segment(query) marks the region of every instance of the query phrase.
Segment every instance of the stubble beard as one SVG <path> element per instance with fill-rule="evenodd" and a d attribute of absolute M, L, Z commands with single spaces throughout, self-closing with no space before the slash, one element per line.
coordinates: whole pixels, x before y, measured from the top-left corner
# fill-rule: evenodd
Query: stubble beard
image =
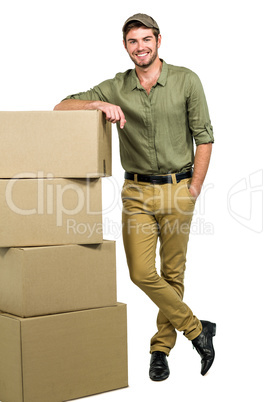
<path fill-rule="evenodd" d="M 137 66 L 141 68 L 146 68 L 153 64 L 153 63 L 156 59 L 158 55 L 158 51 L 157 46 L 155 50 L 152 54 L 150 60 L 147 62 L 138 62 L 136 58 L 129 54 L 129 55 L 131 59 L 134 63 Z"/>

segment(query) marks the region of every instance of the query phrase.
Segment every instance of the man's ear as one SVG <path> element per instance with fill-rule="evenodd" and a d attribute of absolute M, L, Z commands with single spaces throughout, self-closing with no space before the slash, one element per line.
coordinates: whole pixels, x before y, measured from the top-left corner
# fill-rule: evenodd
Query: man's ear
<path fill-rule="evenodd" d="M 123 41 L 123 44 L 125 49 L 127 50 L 126 44 L 124 39 Z"/>
<path fill-rule="evenodd" d="M 162 37 L 160 33 L 158 36 L 158 49 L 161 45 L 161 43 Z"/>

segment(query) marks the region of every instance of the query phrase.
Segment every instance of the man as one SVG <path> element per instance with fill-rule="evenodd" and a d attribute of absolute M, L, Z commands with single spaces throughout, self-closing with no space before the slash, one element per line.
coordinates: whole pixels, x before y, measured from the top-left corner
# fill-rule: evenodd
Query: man
<path fill-rule="evenodd" d="M 117 124 L 120 143 L 120 153 L 122 165 L 126 172 L 122 195 L 123 207 L 122 220 L 124 245 L 131 278 L 151 299 L 159 308 L 157 323 L 158 330 L 151 340 L 151 355 L 149 375 L 152 380 L 159 381 L 166 379 L 170 375 L 167 358 L 176 341 L 176 330 L 181 331 L 190 340 L 201 357 L 201 374 L 205 375 L 213 363 L 214 353 L 212 338 L 216 332 L 216 324 L 206 321 L 200 321 L 183 301 L 184 285 L 183 285 L 188 238 L 195 202 L 200 192 L 208 167 L 214 138 L 205 97 L 201 83 L 197 75 L 188 69 L 169 65 L 159 58 L 158 51 L 161 44 L 160 30 L 155 20 L 146 14 L 136 14 L 128 19 L 123 26 L 123 44 L 131 59 L 135 65 L 135 69 L 117 74 L 114 79 L 105 81 L 89 91 L 69 96 L 56 106 L 54 110 L 101 110 L 109 121 Z M 155 266 L 155 252 L 158 237 L 160 241 L 161 275 L 158 275 Z M 193 138 L 196 145 L 195 157 L 193 151 Z"/>

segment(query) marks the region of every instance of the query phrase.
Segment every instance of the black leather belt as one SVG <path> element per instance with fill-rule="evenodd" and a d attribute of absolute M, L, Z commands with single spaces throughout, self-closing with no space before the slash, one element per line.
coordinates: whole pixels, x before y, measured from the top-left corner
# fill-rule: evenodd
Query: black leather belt
<path fill-rule="evenodd" d="M 162 176 L 158 175 L 149 175 L 137 174 L 137 181 L 141 182 L 145 182 L 153 184 L 163 184 L 172 183 L 172 178 L 171 174 L 166 175 Z M 179 173 L 175 174 L 177 183 L 184 179 L 192 177 L 192 171 L 188 171 L 184 173 Z M 124 174 L 125 179 L 130 180 L 134 180 L 134 174 L 132 173 L 125 172 L 125 176 Z"/>

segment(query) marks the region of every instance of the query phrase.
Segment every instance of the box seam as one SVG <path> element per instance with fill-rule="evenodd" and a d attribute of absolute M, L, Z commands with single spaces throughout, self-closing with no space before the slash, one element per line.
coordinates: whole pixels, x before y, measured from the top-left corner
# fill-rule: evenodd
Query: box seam
<path fill-rule="evenodd" d="M 24 316 L 26 315 L 26 304 L 27 304 L 25 300 L 25 296 L 27 292 L 25 292 L 25 258 L 25 253 L 23 249 L 23 255 L 21 264 L 22 276 L 22 290 L 21 288 L 22 294 L 22 309 L 21 313 L 23 317 Z"/>
<path fill-rule="evenodd" d="M 22 402 L 24 402 L 25 398 L 24 397 L 24 385 L 23 368 L 23 361 L 22 344 L 22 322 L 20 322 L 20 346 L 21 362 L 21 372 L 22 388 Z"/>
<path fill-rule="evenodd" d="M 103 156 L 102 151 L 100 156 L 99 151 L 101 148 L 102 150 L 101 144 L 101 140 L 103 143 L 103 139 L 101 137 L 101 132 L 102 118 L 103 118 L 101 110 L 100 112 L 99 110 L 96 116 L 97 124 L 96 122 L 97 128 L 97 140 L 98 138 L 97 145 L 97 155 L 99 156 L 98 161 L 98 174 L 102 174 L 100 173 L 103 167 L 102 165 L 103 163 Z M 104 172 L 103 173 L 104 175 Z"/>

